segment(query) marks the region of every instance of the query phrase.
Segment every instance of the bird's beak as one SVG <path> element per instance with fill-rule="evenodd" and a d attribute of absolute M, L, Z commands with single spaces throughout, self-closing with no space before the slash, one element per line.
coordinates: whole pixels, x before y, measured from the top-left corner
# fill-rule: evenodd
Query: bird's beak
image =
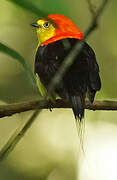
<path fill-rule="evenodd" d="M 37 22 L 33 22 L 31 25 L 34 27 L 39 28 L 39 24 L 38 26 Z"/>

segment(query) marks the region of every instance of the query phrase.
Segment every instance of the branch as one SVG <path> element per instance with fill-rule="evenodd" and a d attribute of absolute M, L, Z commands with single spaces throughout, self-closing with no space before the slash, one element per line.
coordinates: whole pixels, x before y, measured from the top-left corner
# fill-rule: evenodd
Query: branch
<path fill-rule="evenodd" d="M 19 141 L 24 135 L 25 133 L 31 125 L 38 115 L 40 111 L 38 110 L 36 110 L 33 114 L 28 120 L 25 124 L 23 124 L 17 128 L 9 138 L 8 140 L 5 144 L 0 150 L 0 161 L 4 159 L 14 148 Z"/>
<path fill-rule="evenodd" d="M 108 0 L 103 0 L 102 4 L 101 5 L 98 9 L 98 10 L 94 12 L 94 9 L 93 11 L 93 13 L 91 9 L 93 9 L 92 7 L 91 0 L 87 0 L 89 4 L 89 9 L 92 14 L 92 20 L 91 25 L 90 25 L 85 33 L 84 38 L 85 40 L 90 34 L 90 33 L 96 29 L 98 25 L 98 22 L 99 18 L 102 14 L 102 13 L 104 10 L 108 2 Z"/>
<path fill-rule="evenodd" d="M 37 101 L 39 100 L 33 101 L 29 101 L 21 103 L 17 103 L 6 105 L 1 105 L 0 108 L 0 118 L 7 116 L 10 116 L 14 114 L 23 112 L 31 110 L 39 109 L 43 109 L 60 108 L 72 108 L 70 103 L 62 99 L 58 99 L 53 105 L 52 102 L 49 101 L 43 108 L 42 103 L 43 105 L 44 101 Z M 96 101 L 92 104 L 88 101 L 86 101 L 85 105 L 85 109 L 94 110 L 117 110 L 117 101 Z"/>
<path fill-rule="evenodd" d="M 92 16 L 96 16 L 95 15 L 96 12 L 95 7 L 91 0 L 87 0 L 87 2 L 89 7 L 90 13 L 91 11 Z"/>

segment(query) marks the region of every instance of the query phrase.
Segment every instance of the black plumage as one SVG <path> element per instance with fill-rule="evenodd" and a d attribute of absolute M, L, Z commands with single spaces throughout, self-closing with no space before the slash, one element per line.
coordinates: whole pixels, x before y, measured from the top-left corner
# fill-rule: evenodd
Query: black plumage
<path fill-rule="evenodd" d="M 100 90 L 101 86 L 101 83 L 99 75 L 99 68 L 97 63 L 96 60 L 95 54 L 91 47 L 85 42 L 84 43 L 83 47 L 80 52 L 76 57 L 73 64 L 72 65 L 66 72 L 62 80 L 57 86 L 55 90 L 57 94 L 59 94 L 60 97 L 65 99 L 71 102 L 73 111 L 76 119 L 78 119 L 77 118 L 81 120 L 84 115 L 84 109 L 86 92 L 88 95 L 88 97 L 91 103 L 95 100 L 94 99 L 96 91 Z M 35 61 L 35 71 L 39 76 L 41 81 L 47 89 L 50 82 L 59 68 L 61 64 L 61 63 L 68 54 L 72 49 L 76 43 L 82 41 L 77 39 L 67 38 L 68 39 L 59 40 L 55 42 L 51 43 L 47 45 L 40 46 L 37 51 Z"/>

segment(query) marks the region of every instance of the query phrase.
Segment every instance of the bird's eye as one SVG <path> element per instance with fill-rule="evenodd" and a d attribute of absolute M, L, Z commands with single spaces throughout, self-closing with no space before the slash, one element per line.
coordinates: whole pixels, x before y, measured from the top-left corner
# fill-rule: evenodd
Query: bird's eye
<path fill-rule="evenodd" d="M 50 25 L 50 23 L 49 22 L 45 22 L 43 25 L 44 28 L 48 28 Z"/>

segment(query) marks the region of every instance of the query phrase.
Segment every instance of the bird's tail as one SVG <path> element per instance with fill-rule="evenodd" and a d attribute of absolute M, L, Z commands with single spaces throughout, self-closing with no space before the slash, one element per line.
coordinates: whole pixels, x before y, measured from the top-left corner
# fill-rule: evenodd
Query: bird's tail
<path fill-rule="evenodd" d="M 71 99 L 72 107 L 73 111 L 76 121 L 76 127 L 78 135 L 80 142 L 81 147 L 84 154 L 85 154 L 83 143 L 84 137 L 85 124 L 84 117 L 85 100 L 85 95 L 82 95 L 82 94 L 78 96 L 72 96 Z"/>
<path fill-rule="evenodd" d="M 81 95 L 77 96 L 72 96 L 71 99 L 72 107 L 75 118 L 77 120 L 81 121 L 84 116 L 84 112 L 85 100 L 85 96 L 84 95 Z"/>

